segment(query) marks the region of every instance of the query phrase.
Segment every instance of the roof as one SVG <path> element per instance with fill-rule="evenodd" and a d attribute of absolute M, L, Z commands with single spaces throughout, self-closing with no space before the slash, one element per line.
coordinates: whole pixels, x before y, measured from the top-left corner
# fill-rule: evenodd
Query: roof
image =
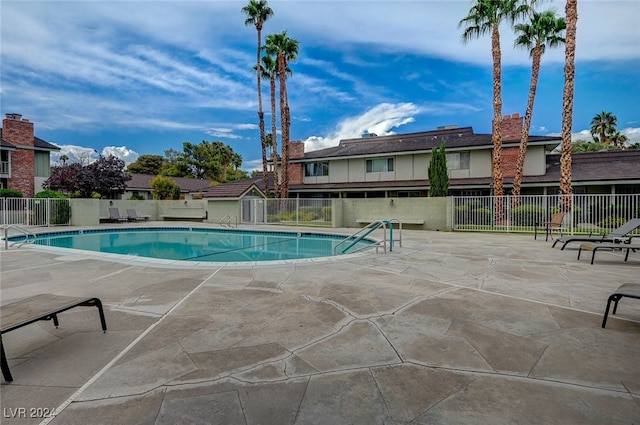
<path fill-rule="evenodd" d="M 492 147 L 491 134 L 475 134 L 472 127 L 450 128 L 414 133 L 367 137 L 341 140 L 338 146 L 304 153 L 304 158 L 297 159 L 291 158 L 290 163 L 301 162 L 311 160 L 361 156 L 371 156 L 387 154 L 418 152 L 431 153 L 433 149 L 440 146 L 441 141 L 445 141 L 446 150 L 475 149 L 484 149 Z M 557 136 L 529 136 L 528 145 L 546 145 L 550 151 L 561 143 L 561 138 Z M 503 147 L 519 146 L 519 139 L 503 140 Z"/>
<path fill-rule="evenodd" d="M 206 192 L 202 193 L 204 198 L 240 198 L 249 192 L 253 189 L 257 190 L 262 194 L 264 193 L 264 189 L 261 176 L 257 177 L 219 184 L 215 186 L 208 188 Z"/>
<path fill-rule="evenodd" d="M 634 184 L 640 183 L 640 150 L 610 150 L 599 152 L 572 153 L 572 185 L 592 184 L 599 182 Z M 296 192 L 309 192 L 335 190 L 347 191 L 351 190 L 377 189 L 382 190 L 387 188 L 406 190 L 427 188 L 430 182 L 426 179 L 418 180 L 326 183 L 322 184 L 307 184 L 291 185 L 289 190 Z M 547 168 L 545 175 L 523 177 L 523 185 L 559 185 L 560 175 L 559 154 L 550 154 L 546 156 Z M 480 178 L 450 179 L 450 188 L 487 186 L 493 182 L 492 177 L 484 177 Z M 513 179 L 504 178 L 504 184 L 511 184 Z"/>
<path fill-rule="evenodd" d="M 60 150 L 60 148 L 44 140 L 34 136 L 34 147 L 43 150 Z M 2 130 L 0 127 L 0 147 L 4 148 L 13 149 L 19 148 L 15 145 L 2 139 Z"/>
<path fill-rule="evenodd" d="M 209 188 L 212 182 L 211 180 L 205 180 L 189 178 L 167 176 L 180 186 L 182 192 L 204 192 Z M 127 190 L 144 189 L 151 189 L 151 180 L 157 177 L 156 175 L 136 174 L 130 174 L 132 178 L 126 182 Z"/>

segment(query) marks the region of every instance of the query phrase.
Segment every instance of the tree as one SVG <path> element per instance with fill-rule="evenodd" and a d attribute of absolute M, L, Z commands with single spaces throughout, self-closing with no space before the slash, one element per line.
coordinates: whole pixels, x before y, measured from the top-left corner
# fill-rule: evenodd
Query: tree
<path fill-rule="evenodd" d="M 434 148 L 430 159 L 428 170 L 429 186 L 430 184 L 429 192 L 429 196 L 434 197 L 442 197 L 447 196 L 449 184 L 449 176 L 448 174 L 444 139 L 441 142 L 440 148 Z"/>
<path fill-rule="evenodd" d="M 267 161 L 265 139 L 265 130 L 264 115 L 262 107 L 261 73 L 260 70 L 260 52 L 262 47 L 261 36 L 261 32 L 263 27 L 263 23 L 273 16 L 273 12 L 265 0 L 250 0 L 248 4 L 242 8 L 242 12 L 246 14 L 247 18 L 244 25 L 255 25 L 257 33 L 257 41 L 256 64 L 255 68 L 257 77 L 258 104 L 258 108 L 261 149 L 262 151 L 263 175 L 263 181 L 266 193 L 268 192 Z"/>
<path fill-rule="evenodd" d="M 462 40 L 464 44 L 471 40 L 490 33 L 491 37 L 493 68 L 493 109 L 492 132 L 493 153 L 492 158 L 492 172 L 494 183 L 494 193 L 499 199 L 503 194 L 503 173 L 501 161 L 502 141 L 501 130 L 502 114 L 501 75 L 501 58 L 499 26 L 503 21 L 513 25 L 515 20 L 526 15 L 530 9 L 529 5 L 522 0 L 475 0 L 469 14 L 459 22 L 459 27 L 466 27 L 462 35 Z M 501 208 L 497 208 L 497 214 L 501 215 Z"/>
<path fill-rule="evenodd" d="M 598 151 L 607 150 L 607 146 L 604 145 L 598 142 L 587 141 L 583 140 L 578 140 L 572 144 L 572 153 L 579 152 L 591 152 Z"/>
<path fill-rule="evenodd" d="M 565 8 L 566 29 L 565 48 L 565 61 L 564 74 L 565 78 L 563 94 L 562 137 L 562 143 L 560 161 L 560 177 L 561 209 L 565 212 L 570 212 L 572 205 L 571 195 L 572 191 L 571 177 L 572 169 L 571 135 L 574 97 L 575 63 L 576 29 L 578 16 L 577 11 L 577 0 L 567 0 Z"/>
<path fill-rule="evenodd" d="M 267 46 L 267 53 L 277 57 L 278 71 L 280 90 L 280 110 L 281 122 L 282 144 L 281 177 L 280 181 L 281 187 L 281 198 L 287 198 L 288 194 L 289 177 L 288 173 L 290 125 L 290 114 L 286 84 L 287 73 L 290 73 L 288 63 L 297 59 L 299 48 L 299 42 L 292 38 L 288 37 L 286 31 L 278 34 L 272 34 L 268 36 Z"/>
<path fill-rule="evenodd" d="M 629 141 L 628 137 L 622 134 L 618 131 L 615 131 L 609 138 L 610 145 L 616 147 L 624 147 L 625 143 Z"/>
<path fill-rule="evenodd" d="M 517 36 L 514 46 L 529 49 L 532 60 L 532 73 L 526 113 L 522 130 L 513 188 L 514 204 L 518 205 L 529 133 L 530 129 L 538 79 L 540 68 L 541 58 L 547 47 L 556 47 L 565 42 L 562 33 L 566 28 L 566 24 L 563 18 L 558 18 L 553 11 L 549 10 L 541 13 L 532 12 L 529 23 L 516 24 L 514 28 Z"/>
<path fill-rule="evenodd" d="M 124 161 L 111 155 L 107 157 L 101 157 L 92 163 L 84 166 L 78 163 L 51 167 L 51 175 L 43 184 L 43 188 L 60 191 L 65 194 L 78 196 L 84 198 L 91 198 L 96 193 L 104 197 L 112 199 L 118 194 L 123 193 L 126 188 L 126 183 L 132 177 L 124 172 L 125 165 Z"/>
<path fill-rule="evenodd" d="M 60 162 L 61 160 L 64 166 L 66 163 L 69 159 L 69 158 L 66 154 L 62 154 L 59 159 L 60 159 Z"/>
<path fill-rule="evenodd" d="M 275 171 L 277 164 L 277 137 L 276 114 L 276 78 L 278 71 L 277 64 L 277 60 L 270 55 L 262 56 L 261 72 L 263 77 L 269 78 L 270 86 L 271 125 L 271 133 L 265 136 L 265 147 L 270 147 L 270 156 L 272 165 Z M 278 199 L 280 192 L 280 187 L 277 177 L 274 172 L 274 196 Z M 275 46 L 264 46 L 265 51 L 275 51 Z M 268 45 L 272 39 L 268 37 L 267 40 Z"/>
<path fill-rule="evenodd" d="M 140 156 L 134 163 L 129 164 L 126 170 L 128 173 L 137 174 L 156 175 L 161 174 L 165 160 L 163 156 L 159 155 L 146 154 Z"/>
<path fill-rule="evenodd" d="M 601 113 L 596 115 L 591 122 L 591 133 L 594 141 L 606 145 L 612 144 L 612 138 L 616 133 L 617 117 L 610 112 L 602 111 Z"/>
<path fill-rule="evenodd" d="M 175 199 L 179 199 L 180 193 L 180 188 L 178 184 L 170 178 L 159 175 L 152 179 L 150 183 L 151 189 L 151 193 L 154 199 L 160 200 Z"/>

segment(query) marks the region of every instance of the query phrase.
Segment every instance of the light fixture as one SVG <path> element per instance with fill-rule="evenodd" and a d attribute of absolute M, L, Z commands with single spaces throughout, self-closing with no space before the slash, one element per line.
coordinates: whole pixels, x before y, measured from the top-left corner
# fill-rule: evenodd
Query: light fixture
<path fill-rule="evenodd" d="M 109 202 L 110 207 L 111 206 L 113 206 L 113 202 L 111 199 Z"/>
<path fill-rule="evenodd" d="M 392 198 L 389 203 L 392 207 L 394 205 L 394 201 Z"/>

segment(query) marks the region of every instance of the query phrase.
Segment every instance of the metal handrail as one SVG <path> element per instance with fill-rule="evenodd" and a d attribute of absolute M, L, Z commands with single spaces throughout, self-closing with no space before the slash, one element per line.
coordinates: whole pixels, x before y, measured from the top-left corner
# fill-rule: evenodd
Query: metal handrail
<path fill-rule="evenodd" d="M 238 219 L 236 215 L 233 215 L 227 214 L 219 220 L 219 224 L 223 227 L 234 227 L 232 226 L 231 225 L 231 220 L 235 219 L 235 226 L 237 229 L 238 223 Z"/>
<path fill-rule="evenodd" d="M 9 238 L 8 234 L 10 227 L 22 234 L 25 235 L 25 239 L 17 246 L 20 247 L 25 244 L 29 243 L 33 244 L 37 238 L 36 234 L 33 233 L 15 224 L 11 224 L 9 225 L 4 225 L 0 226 L 0 227 L 4 228 L 4 232 L 5 250 L 9 249 Z M 11 246 L 18 244 L 18 242 L 14 242 Z"/>
<path fill-rule="evenodd" d="M 384 241 L 384 251 L 386 254 L 386 225 L 385 221 L 381 220 L 377 220 L 370 223 L 366 226 L 351 235 L 348 236 L 337 244 L 334 248 L 334 255 L 338 255 L 338 249 L 343 243 L 351 242 L 351 244 L 342 250 L 341 254 L 345 253 L 349 249 L 362 240 L 374 231 L 382 226 L 384 229 L 383 235 Z"/>

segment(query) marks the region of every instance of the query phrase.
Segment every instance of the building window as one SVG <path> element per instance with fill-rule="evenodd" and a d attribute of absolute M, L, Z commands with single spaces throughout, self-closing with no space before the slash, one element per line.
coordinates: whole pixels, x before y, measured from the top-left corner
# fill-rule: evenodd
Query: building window
<path fill-rule="evenodd" d="M 378 158 L 374 159 L 366 160 L 366 173 L 394 172 L 394 158 Z"/>
<path fill-rule="evenodd" d="M 450 170 L 468 170 L 469 168 L 470 156 L 470 152 L 457 152 L 455 153 L 450 153 L 446 154 L 447 168 Z"/>
<path fill-rule="evenodd" d="M 329 165 L 328 161 L 323 161 L 321 162 L 317 162 L 305 163 L 304 171 L 305 173 L 305 177 L 312 177 L 329 176 Z"/>

